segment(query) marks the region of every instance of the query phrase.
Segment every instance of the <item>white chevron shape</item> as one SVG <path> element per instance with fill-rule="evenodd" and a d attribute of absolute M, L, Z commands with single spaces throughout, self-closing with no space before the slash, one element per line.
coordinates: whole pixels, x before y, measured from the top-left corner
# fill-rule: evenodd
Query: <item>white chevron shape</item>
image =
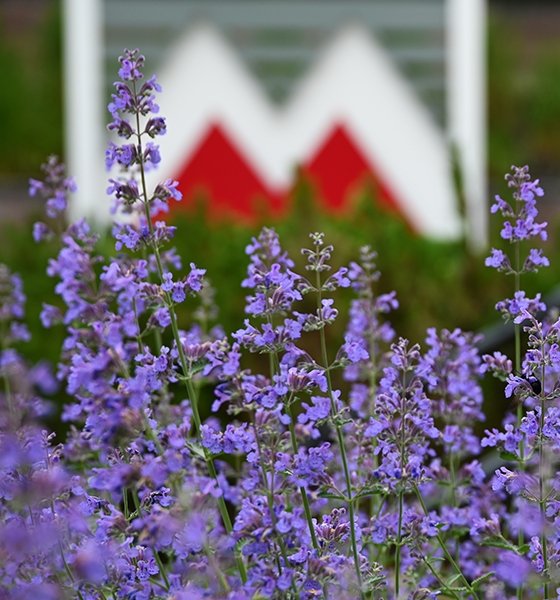
<path fill-rule="evenodd" d="M 450 154 L 443 134 L 382 49 L 366 30 L 357 25 L 341 29 L 301 82 L 286 105 L 277 108 L 270 102 L 259 85 L 218 30 L 208 24 L 197 24 L 173 47 L 158 77 L 163 89 L 159 99 L 162 114 L 168 118 L 168 134 L 161 139 L 163 169 L 149 174 L 151 186 L 163 177 L 173 177 L 192 155 L 210 123 L 219 123 L 266 184 L 273 190 L 284 191 L 292 182 L 295 167 L 311 156 L 338 122 L 343 125 L 393 192 L 405 217 L 422 233 L 436 238 L 453 238 L 460 234 L 460 220 L 457 213 L 451 174 Z"/>

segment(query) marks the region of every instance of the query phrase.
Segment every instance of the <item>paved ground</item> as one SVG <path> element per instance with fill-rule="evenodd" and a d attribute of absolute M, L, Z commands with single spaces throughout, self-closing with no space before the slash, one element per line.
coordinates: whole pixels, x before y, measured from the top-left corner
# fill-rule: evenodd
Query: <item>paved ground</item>
<path fill-rule="evenodd" d="M 3 225 L 7 223 L 16 223 L 24 221 L 31 216 L 40 212 L 42 201 L 29 198 L 27 194 L 27 184 L 25 180 L 0 181 L 0 224 Z"/>

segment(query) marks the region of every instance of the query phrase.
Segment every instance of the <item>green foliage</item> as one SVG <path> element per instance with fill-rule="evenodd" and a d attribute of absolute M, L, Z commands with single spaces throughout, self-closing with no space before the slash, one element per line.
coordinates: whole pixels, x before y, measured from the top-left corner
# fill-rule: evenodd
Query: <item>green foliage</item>
<path fill-rule="evenodd" d="M 175 245 L 186 266 L 191 262 L 207 269 L 207 275 L 215 289 L 220 322 L 228 332 L 242 326 L 245 291 L 240 287 L 248 265 L 244 247 L 264 224 L 273 225 L 279 233 L 282 243 L 296 262 L 300 272 L 304 272 L 300 249 L 309 245 L 309 232 L 324 231 L 327 239 L 335 246 L 334 263 L 341 266 L 357 258 L 360 246 L 369 245 L 378 252 L 378 266 L 382 275 L 378 285 L 378 293 L 397 291 L 400 307 L 391 317 L 398 334 L 422 342 L 427 327 L 460 327 L 474 331 L 499 319 L 493 307 L 496 302 L 512 293 L 513 282 L 484 267 L 484 255 L 471 254 L 462 241 L 434 241 L 419 236 L 397 215 L 377 205 L 371 190 L 363 192 L 350 212 L 342 215 L 328 215 L 315 204 L 312 191 L 306 183 L 300 182 L 295 191 L 293 209 L 287 217 L 272 219 L 265 214 L 256 222 L 249 224 L 234 223 L 229 220 L 209 220 L 203 204 L 175 218 L 177 229 Z M 26 344 L 25 353 L 35 360 L 45 355 L 56 356 L 62 338 L 58 330 L 46 332 L 41 328 L 38 317 L 43 302 L 58 303 L 53 290 L 55 283 L 44 274 L 49 257 L 56 253 L 56 246 L 48 243 L 36 245 L 31 238 L 31 222 L 19 227 L 5 225 L 0 228 L 0 260 L 22 275 L 28 300 L 29 323 L 34 335 L 32 343 Z M 558 283 L 554 265 L 560 265 L 560 252 L 547 246 L 546 253 L 551 258 L 552 268 L 543 270 L 537 275 L 525 276 L 523 284 L 530 295 L 542 290 L 550 290 Z M 109 255 L 113 246 L 108 233 L 102 236 L 100 252 Z M 343 313 L 352 297 L 351 291 L 345 291 L 337 301 Z M 345 324 L 340 321 L 329 334 L 341 338 Z M 45 352 L 45 345 L 53 344 L 53 352 Z M 187 302 L 185 312 L 191 311 L 193 306 Z M 553 226 L 550 237 L 555 240 L 554 231 Z"/>
<path fill-rule="evenodd" d="M 0 228 L 0 262 L 8 265 L 11 271 L 20 274 L 23 280 L 24 291 L 27 298 L 26 307 L 26 321 L 32 336 L 31 341 L 21 344 L 19 350 L 33 363 L 43 360 L 53 360 L 58 356 L 64 335 L 62 328 L 54 328 L 50 330 L 43 329 L 39 317 L 43 303 L 58 304 L 58 300 L 54 291 L 55 282 L 47 276 L 45 271 L 49 260 L 56 252 L 56 246 L 52 244 L 36 244 L 32 238 L 32 223 L 30 222 L 16 228 L 11 224 L 3 224 Z"/>
<path fill-rule="evenodd" d="M 364 191 L 349 212 L 341 215 L 328 215 L 315 204 L 313 190 L 301 180 L 295 190 L 291 214 L 273 220 L 263 209 L 260 218 L 250 224 L 208 218 L 203 202 L 175 219 L 177 233 L 174 243 L 187 269 L 189 261 L 207 269 L 207 275 L 214 288 L 219 312 L 218 320 L 227 333 L 234 331 L 243 325 L 245 290 L 241 288 L 248 262 L 245 249 L 252 236 L 257 235 L 262 225 L 273 225 L 279 232 L 282 244 L 296 262 L 298 272 L 304 272 L 304 262 L 299 249 L 309 246 L 309 232 L 324 231 L 327 240 L 335 246 L 334 265 L 341 266 L 358 257 L 360 247 L 367 244 L 377 251 L 381 278 L 378 284 L 378 294 L 396 290 L 401 307 L 390 316 L 398 335 L 420 342 L 424 340 L 427 326 L 476 330 L 500 320 L 494 308 L 495 302 L 513 294 L 513 281 L 484 266 L 484 255 L 472 255 L 463 241 L 438 242 L 420 237 L 397 215 L 377 205 L 372 189 Z M 0 261 L 22 275 L 27 298 L 27 319 L 32 335 L 31 342 L 21 345 L 20 350 L 32 363 L 47 358 L 54 361 L 59 355 L 63 337 L 62 328 L 43 329 L 38 318 L 43 302 L 59 304 L 54 292 L 55 282 L 44 273 L 49 260 L 57 251 L 56 243 L 35 244 L 31 238 L 32 221 L 20 226 L 0 225 Z M 553 266 L 534 275 L 523 276 L 523 286 L 529 295 L 553 289 L 558 284 L 557 269 L 560 264 L 560 249 L 549 242 L 544 249 Z M 487 379 L 485 383 L 488 421 L 485 426 L 497 424 L 504 409 L 502 382 Z M 329 346 L 334 347 L 342 341 L 345 323 L 340 319 L 326 331 Z M 196 303 L 190 300 L 181 306 L 178 317 L 184 326 L 191 322 Z M 345 315 L 352 296 L 350 289 L 337 293 L 337 308 Z M 110 257 L 114 244 L 108 232 L 103 234 L 99 244 L 99 252 Z M 211 397 L 203 397 L 201 403 L 204 415 L 211 404 Z M 495 222 L 491 238 L 498 247 L 500 243 Z M 557 224 L 549 228 L 551 240 L 556 240 Z M 314 306 L 304 305 L 301 312 L 314 311 Z M 317 348 L 305 347 L 312 354 Z"/>
<path fill-rule="evenodd" d="M 488 77 L 489 169 L 492 176 L 499 177 L 512 164 L 521 165 L 530 163 L 533 171 L 543 173 L 547 170 L 557 170 L 560 151 L 560 121 L 558 114 L 560 103 L 560 46 L 557 37 L 537 37 L 523 28 L 520 20 L 508 19 L 506 14 L 497 11 L 491 15 L 488 31 Z"/>
<path fill-rule="evenodd" d="M 28 174 L 34 172 L 48 154 L 62 152 L 62 96 L 60 16 L 54 2 L 45 16 L 32 31 L 10 32 L 0 19 L 0 71 L 3 83 L 0 95 L 0 124 L 3 142 L 0 146 L 0 175 Z"/>

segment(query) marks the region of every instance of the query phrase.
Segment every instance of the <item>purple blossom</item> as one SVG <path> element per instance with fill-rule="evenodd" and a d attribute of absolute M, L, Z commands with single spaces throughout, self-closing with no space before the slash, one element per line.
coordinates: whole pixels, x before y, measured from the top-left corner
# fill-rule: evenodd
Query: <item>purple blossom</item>
<path fill-rule="evenodd" d="M 352 364 L 369 359 L 369 354 L 366 348 L 364 340 L 361 338 L 350 335 L 345 336 L 345 342 L 341 349 L 342 352 Z"/>
<path fill-rule="evenodd" d="M 178 201 L 182 200 L 182 193 L 178 189 L 179 184 L 176 180 L 167 179 L 160 183 L 159 183 L 154 192 L 153 198 L 162 201 L 167 201 L 168 199 L 172 199 Z"/>
<path fill-rule="evenodd" d="M 49 227 L 44 223 L 40 222 L 36 222 L 33 227 L 33 238 L 36 243 L 52 238 L 53 233 Z"/>
<path fill-rule="evenodd" d="M 537 294 L 534 298 L 528 298 L 523 290 L 515 292 L 514 298 L 501 301 L 496 304 L 496 309 L 503 314 L 504 318 L 514 320 L 514 321 L 519 318 L 525 318 L 523 314 L 528 313 L 534 315 L 546 310 L 546 305 L 541 300 L 541 293 Z"/>
<path fill-rule="evenodd" d="M 60 161 L 58 157 L 53 155 L 49 157 L 45 163 L 40 166 L 44 176 L 43 180 L 30 179 L 29 184 L 29 194 L 32 198 L 38 195 L 45 201 L 45 210 L 47 217 L 54 219 L 66 211 L 68 195 L 76 191 L 76 185 L 73 179 L 65 176 L 65 166 Z"/>
<path fill-rule="evenodd" d="M 493 248 L 491 251 L 491 256 L 485 259 L 485 265 L 491 267 L 495 268 L 500 271 L 508 272 L 512 272 L 510 261 L 506 254 L 501 250 Z"/>
<path fill-rule="evenodd" d="M 499 579 L 505 582 L 514 589 L 524 583 L 530 572 L 530 567 L 529 563 L 525 558 L 510 551 L 506 551 L 501 554 L 499 559 L 494 568 Z"/>
<path fill-rule="evenodd" d="M 0 580 L 8 598 L 56 597 L 188 598 L 321 597 L 358 598 L 361 584 L 368 596 L 434 597 L 453 592 L 471 596 L 505 598 L 519 585 L 524 596 L 542 595 L 544 582 L 560 568 L 560 478 L 550 462 L 560 449 L 560 321 L 535 315 L 545 309 L 538 294 L 533 300 L 520 291 L 497 306 L 516 325 L 527 348 L 516 365 L 499 351 L 481 358 L 476 347 L 480 337 L 455 329 L 428 329 L 423 348 L 398 337 L 385 317 L 399 307 L 394 293 L 377 294 L 376 253 L 363 247 L 359 260 L 337 270 L 330 264 L 335 251 L 320 232 L 311 235 L 311 248 L 304 249 L 305 275 L 299 275 L 274 230 L 265 228 L 248 244 L 246 322 L 231 338 L 212 322 L 216 317 L 203 270 L 192 263 L 184 277 L 178 254 L 164 247 L 176 229 L 152 218 L 181 197 L 177 182 L 167 179 L 148 192 L 137 173 L 160 164 L 160 151 L 152 140 L 167 129 L 154 97 L 161 90 L 155 79 L 143 77 L 144 57 L 137 50 L 124 52 L 110 105 L 112 140 L 106 152 L 107 166 L 115 171 L 108 190 L 131 217 L 112 228 L 117 256 L 108 258 L 96 251 L 97 238 L 84 221 L 69 226 L 58 238 L 59 248 L 47 267 L 55 282 L 58 306 L 44 305 L 41 318 L 45 326 L 62 325 L 65 334 L 56 374 L 67 395 L 61 414 L 69 429 L 63 445 L 44 429 L 54 413 L 41 394 L 55 394 L 58 386 L 47 364 L 29 365 L 11 344 L 27 340 L 22 280 L 0 265 L 0 389 L 0 548 Z M 514 243 L 546 235 L 545 224 L 537 222 L 536 200 L 543 191 L 523 167 L 507 177 L 514 201 L 497 198 L 492 210 L 505 216 L 502 237 Z M 505 396 L 516 400 L 515 414 L 508 410 L 501 428 L 489 427 L 481 440 L 476 428 L 483 419 L 480 377 L 486 370 L 505 382 Z M 48 159 L 43 181 L 31 180 L 30 193 L 44 198 L 49 218 L 59 217 L 74 186 L 57 159 Z M 343 345 L 335 357 L 323 330 L 339 316 L 333 292 L 351 286 L 353 293 Z M 523 265 L 514 264 L 503 250 L 493 249 L 485 264 L 517 276 L 549 264 L 541 249 L 531 249 Z M 34 229 L 36 239 L 55 239 L 60 228 L 38 222 Z M 174 309 L 190 294 L 198 295 L 199 306 L 185 316 Z M 304 295 L 316 295 L 315 309 L 306 308 Z M 485 474 L 486 460 L 495 460 L 492 476 Z"/>
<path fill-rule="evenodd" d="M 325 472 L 327 466 L 334 456 L 330 449 L 330 444 L 326 442 L 318 447 L 312 447 L 308 449 L 299 449 L 297 453 L 294 457 L 293 472 L 292 476 L 294 483 L 300 487 L 308 488 L 319 485 L 325 478 Z"/>
<path fill-rule="evenodd" d="M 328 397 L 318 396 L 314 396 L 311 398 L 312 404 L 303 403 L 302 406 L 304 410 L 298 417 L 298 423 L 307 424 L 309 423 L 314 424 L 327 418 L 330 411 L 330 400 Z"/>
<path fill-rule="evenodd" d="M 551 265 L 547 257 L 542 254 L 542 250 L 533 248 L 529 252 L 529 254 L 524 263 L 523 270 L 527 272 L 533 272 L 538 271 L 538 267 L 547 267 Z"/>

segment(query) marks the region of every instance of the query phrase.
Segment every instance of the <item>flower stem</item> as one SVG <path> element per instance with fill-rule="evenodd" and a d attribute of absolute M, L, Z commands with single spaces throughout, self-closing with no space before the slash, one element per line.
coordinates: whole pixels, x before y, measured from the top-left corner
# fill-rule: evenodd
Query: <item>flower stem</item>
<path fill-rule="evenodd" d="M 545 577 L 543 595 L 544 600 L 549 600 L 548 569 L 548 559 L 546 529 L 546 496 L 544 487 L 545 483 L 545 476 L 543 432 L 544 425 L 545 405 L 545 393 L 544 389 L 545 375 L 545 365 L 543 360 L 541 371 L 541 381 L 540 404 L 541 412 L 539 422 L 539 432 L 538 436 L 539 442 L 539 501 L 541 520 L 541 548 L 543 560 L 543 573 Z"/>
<path fill-rule="evenodd" d="M 268 473 L 263 459 L 262 446 L 256 425 L 253 422 L 253 428 L 257 447 L 257 451 L 263 483 L 266 495 L 270 518 L 274 531 L 278 534 L 276 527 L 277 523 L 276 515 L 274 509 L 274 492 L 268 480 Z M 285 566 L 288 564 L 287 553 L 286 547 L 282 536 L 277 534 L 278 541 Z M 281 562 L 277 554 L 276 557 L 276 561 L 279 575 L 281 575 L 283 571 Z"/>
<path fill-rule="evenodd" d="M 347 495 L 348 501 L 348 505 L 351 545 L 356 575 L 360 591 L 360 597 L 363 598 L 361 570 L 360 565 L 360 559 L 357 547 L 355 524 L 355 520 L 354 499 L 352 493 L 352 487 L 343 435 L 342 427 L 338 421 L 337 414 L 337 409 L 334 397 L 330 374 L 325 332 L 324 325 L 320 330 L 320 340 L 323 366 L 325 370 L 330 401 L 332 419 L 336 429 L 338 444 L 342 462 Z M 320 314 L 322 306 L 321 277 L 318 269 L 316 275 L 317 303 L 317 308 Z"/>
<path fill-rule="evenodd" d="M 397 541 L 395 549 L 395 596 L 397 600 L 400 592 L 400 567 L 402 531 L 403 507 L 403 491 L 401 490 L 398 497 L 398 518 Z"/>
<path fill-rule="evenodd" d="M 128 522 L 130 513 L 129 509 L 128 496 L 128 491 L 126 487 L 123 487 L 122 489 L 123 505 L 123 509 L 125 518 Z"/>
<path fill-rule="evenodd" d="M 460 577 L 474 599 L 478 600 L 478 596 L 470 583 L 457 563 L 448 550 L 444 541 L 438 531 L 436 538 L 445 556 Z M 423 498 L 417 485 L 414 485 L 414 490 L 425 515 L 429 517 L 429 512 Z"/>
<path fill-rule="evenodd" d="M 302 499 L 304 510 L 309 531 L 314 549 L 319 553 L 320 549 L 313 524 L 309 501 L 306 489 L 302 485 L 299 488 Z M 289 427 L 292 450 L 296 456 L 298 448 L 292 411 L 290 409 L 290 422 Z"/>
<path fill-rule="evenodd" d="M 514 324 L 515 354 L 515 371 L 519 374 L 521 370 L 521 334 L 520 324 Z M 520 290 L 520 241 L 515 242 L 515 270 L 514 279 L 515 285 L 514 294 Z M 518 403 L 516 419 L 517 423 L 517 429 L 520 428 L 523 415 L 523 404 L 520 400 Z M 524 455 L 525 453 L 523 439 L 519 444 L 520 460 L 519 467 L 522 472 L 524 469 Z M 517 538 L 518 548 L 524 544 L 524 531 L 520 525 Z M 521 583 L 517 589 L 517 599 L 522 600 L 523 596 L 523 586 Z M 519 199 L 516 199 L 517 207 L 519 204 Z"/>
<path fill-rule="evenodd" d="M 177 347 L 181 367 L 185 380 L 185 384 L 190 401 L 197 440 L 201 442 L 200 433 L 201 421 L 198 408 L 198 398 L 190 377 L 187 361 L 180 337 L 176 313 L 174 309 L 173 302 L 169 292 L 165 292 L 166 302 L 168 306 L 174 340 Z M 136 120 L 140 171 L 144 210 L 151 238 L 153 239 L 154 229 L 150 213 L 142 148 L 139 113 L 136 113 Z M 227 533 L 231 534 L 233 530 L 231 519 L 224 499 L 221 494 L 217 499 L 219 511 Z M 164 280 L 163 277 L 164 273 L 158 244 L 154 241 L 152 247 L 156 261 L 157 269 L 161 284 Z M 217 474 L 213 460 L 203 446 L 204 457 L 211 477 L 218 483 Z M 247 573 L 239 550 L 235 552 L 238 571 L 243 582 L 247 581 Z"/>
<path fill-rule="evenodd" d="M 214 570 L 222 588 L 225 593 L 230 593 L 230 588 L 228 582 L 218 563 L 215 559 L 210 548 L 205 544 L 204 547 L 204 551 L 207 557 L 210 564 Z"/>
<path fill-rule="evenodd" d="M 427 558 L 422 557 L 423 562 L 424 562 L 434 577 L 439 583 L 444 591 L 446 595 L 449 595 L 459 600 L 459 596 L 453 590 L 449 589 L 449 586 L 445 583 L 437 572 L 433 567 Z"/>
<path fill-rule="evenodd" d="M 407 460 L 405 458 L 405 448 L 406 450 L 405 437 L 406 393 L 406 371 L 402 372 L 402 391 L 400 399 L 401 404 L 400 409 L 400 433 L 399 438 L 400 462 L 401 478 L 404 474 Z M 398 520 L 397 541 L 395 549 L 395 594 L 398 599 L 400 589 L 400 564 L 402 540 L 403 499 L 403 491 L 401 487 L 398 497 Z"/>
<path fill-rule="evenodd" d="M 12 398 L 11 388 L 9 376 L 5 366 L 3 369 L 3 378 L 4 392 L 6 400 L 8 407 L 10 420 L 14 417 L 14 410 Z M 4 342 L 6 338 L 6 332 L 3 326 L 0 332 L 0 340 L 2 340 L 2 344 L 0 350 L 2 351 L 2 355 L 7 349 L 7 348 Z"/>
<path fill-rule="evenodd" d="M 165 590 L 169 590 L 170 586 L 169 581 L 165 567 L 162 562 L 158 552 L 156 548 L 152 548 L 152 552 L 155 560 L 157 564 L 165 586 Z M 137 489 L 132 489 L 132 496 L 136 511 L 137 516 L 141 516 L 141 507 L 139 499 Z"/>

